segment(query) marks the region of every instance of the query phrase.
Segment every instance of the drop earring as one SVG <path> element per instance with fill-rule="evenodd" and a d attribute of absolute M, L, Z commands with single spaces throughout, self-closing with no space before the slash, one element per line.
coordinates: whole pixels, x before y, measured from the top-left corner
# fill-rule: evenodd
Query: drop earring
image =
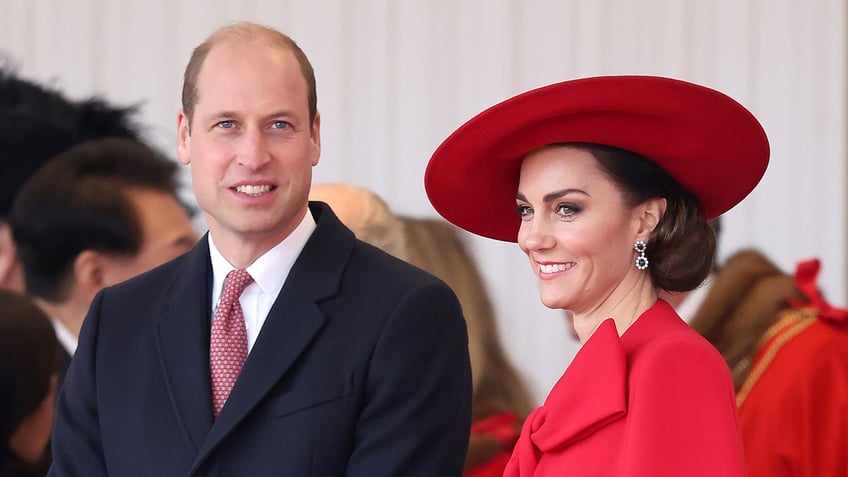
<path fill-rule="evenodd" d="M 649 262 L 647 258 L 645 253 L 647 248 L 646 242 L 642 240 L 637 240 L 634 244 L 634 249 L 638 254 L 635 260 L 635 265 L 638 270 L 647 270 Z"/>

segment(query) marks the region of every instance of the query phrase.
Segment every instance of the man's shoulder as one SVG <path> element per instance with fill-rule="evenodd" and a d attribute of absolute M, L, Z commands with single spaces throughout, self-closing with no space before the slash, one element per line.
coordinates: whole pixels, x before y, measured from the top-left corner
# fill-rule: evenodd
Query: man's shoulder
<path fill-rule="evenodd" d="M 111 295 L 118 295 L 126 297 L 138 297 L 140 298 L 149 297 L 155 294 L 160 294 L 165 290 L 170 288 L 186 265 L 186 253 L 173 259 L 150 270 L 135 276 L 123 282 L 110 286 L 105 290 Z"/>
<path fill-rule="evenodd" d="M 348 273 L 356 274 L 360 273 L 372 276 L 377 279 L 403 283 L 410 285 L 432 282 L 441 283 L 441 280 L 430 273 L 422 269 L 388 253 L 370 244 L 357 240 L 352 249 L 348 266 Z"/>

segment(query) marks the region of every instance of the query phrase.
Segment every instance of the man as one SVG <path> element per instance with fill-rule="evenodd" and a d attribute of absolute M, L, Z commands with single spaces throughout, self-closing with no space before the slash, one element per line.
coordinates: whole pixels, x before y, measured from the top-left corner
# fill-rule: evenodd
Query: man
<path fill-rule="evenodd" d="M 166 476 L 460 476 L 469 432 L 471 382 L 465 325 L 456 296 L 438 279 L 354 238 L 323 203 L 308 203 L 312 167 L 319 163 L 320 127 L 312 69 L 302 50 L 286 35 L 254 24 L 240 24 L 220 29 L 195 50 L 186 69 L 182 109 L 178 115 L 178 149 L 181 162 L 190 164 L 195 194 L 210 231 L 190 252 L 156 270 L 98 293 L 84 324 L 79 347 L 60 395 L 53 444 L 53 476 L 157 475 Z"/>
<path fill-rule="evenodd" d="M 26 291 L 52 320 L 64 352 L 59 367 L 60 385 L 76 348 L 81 325 L 95 293 L 104 287 L 123 281 L 169 260 L 191 248 L 197 240 L 190 218 L 178 199 L 176 164 L 133 139 L 110 138 L 85 142 L 61 153 L 38 169 L 22 187 L 12 207 L 10 221 L 24 273 Z"/>
<path fill-rule="evenodd" d="M 122 137 L 141 140 L 141 133 L 131 120 L 136 111 L 135 107 L 116 107 L 97 97 L 79 101 L 71 101 L 58 91 L 17 76 L 10 68 L 0 68 L 0 288 L 24 292 L 23 272 L 17 256 L 17 250 L 8 221 L 8 215 L 13 201 L 20 187 L 32 173 L 54 155 L 85 140 L 107 137 Z"/>

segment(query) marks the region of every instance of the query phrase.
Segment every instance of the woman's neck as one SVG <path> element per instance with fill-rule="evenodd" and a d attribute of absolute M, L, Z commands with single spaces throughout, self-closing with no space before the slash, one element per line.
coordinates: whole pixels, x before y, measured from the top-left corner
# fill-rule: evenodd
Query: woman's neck
<path fill-rule="evenodd" d="M 619 336 L 623 335 L 626 330 L 646 311 L 657 302 L 657 292 L 648 275 L 643 273 L 640 278 L 630 283 L 623 283 L 617 287 L 603 300 L 591 308 L 573 314 L 574 327 L 581 342 L 585 343 L 592 335 L 602 322 L 610 318 L 614 321 Z"/>

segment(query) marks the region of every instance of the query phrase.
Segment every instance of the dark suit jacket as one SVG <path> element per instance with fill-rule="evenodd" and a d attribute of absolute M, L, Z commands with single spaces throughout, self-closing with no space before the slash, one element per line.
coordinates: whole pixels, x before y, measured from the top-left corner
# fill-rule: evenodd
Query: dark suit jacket
<path fill-rule="evenodd" d="M 311 204 L 317 227 L 290 272 L 217 422 L 212 419 L 208 352 L 210 336 L 211 267 L 206 238 L 184 256 L 122 284 L 105 289 L 96 296 L 83 327 L 78 348 L 60 395 L 53 439 L 54 464 L 49 475 L 86 477 L 113 476 L 368 476 L 461 476 L 469 434 L 471 386 L 466 328 L 456 296 L 443 282 L 354 238 L 324 204 Z"/>

